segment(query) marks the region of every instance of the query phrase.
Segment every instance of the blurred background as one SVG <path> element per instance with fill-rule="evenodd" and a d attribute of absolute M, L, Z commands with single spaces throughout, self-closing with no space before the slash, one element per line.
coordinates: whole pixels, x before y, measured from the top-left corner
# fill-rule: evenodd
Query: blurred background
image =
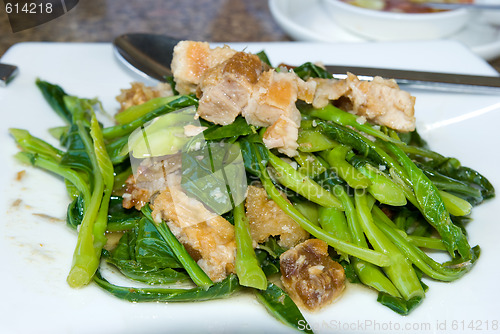
<path fill-rule="evenodd" d="M 291 39 L 287 34 L 275 21 L 269 10 L 268 0 L 150 0 L 131 1 L 115 0 L 93 0 L 91 1 L 81 1 L 69 12 L 49 22 L 36 27 L 15 33 L 10 29 L 9 20 L 3 7 L 0 12 L 0 57 L 13 44 L 26 41 L 83 42 L 110 42 L 118 35 L 128 32 L 147 32 L 167 34 L 177 38 L 218 42 L 253 41 L 287 41 Z M 491 65 L 500 71 L 500 56 L 488 60 Z"/>

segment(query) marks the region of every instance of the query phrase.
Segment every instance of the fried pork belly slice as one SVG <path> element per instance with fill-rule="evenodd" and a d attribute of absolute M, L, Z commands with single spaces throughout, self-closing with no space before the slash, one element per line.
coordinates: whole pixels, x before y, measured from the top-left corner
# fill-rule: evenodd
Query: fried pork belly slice
<path fill-rule="evenodd" d="M 314 81 L 318 84 L 317 85 L 315 95 L 313 99 L 312 105 L 316 108 L 322 108 L 328 105 L 329 101 L 333 101 L 337 100 L 348 92 L 349 88 L 346 80 L 328 79 L 319 79 L 315 78 L 309 80 Z"/>
<path fill-rule="evenodd" d="M 135 175 L 130 175 L 126 181 L 125 191 L 123 195 L 123 207 L 129 209 L 134 207 L 139 211 L 145 204 L 150 202 L 151 197 L 167 187 L 167 181 L 166 176 L 179 170 L 182 166 L 181 157 L 181 153 L 172 155 L 143 160 L 137 169 Z"/>
<path fill-rule="evenodd" d="M 123 199 L 122 206 L 127 209 L 135 208 L 135 209 L 139 210 L 148 203 L 151 197 L 151 192 L 138 186 L 135 179 L 134 175 L 130 175 L 126 181 L 126 185 L 124 194 L 122 195 Z"/>
<path fill-rule="evenodd" d="M 263 142 L 267 148 L 278 148 L 278 151 L 285 154 L 290 157 L 294 157 L 297 153 L 298 143 L 297 144 L 298 136 L 298 132 L 300 124 L 296 123 L 289 118 L 283 115 L 281 115 L 279 119 L 269 127 L 266 130 L 263 135 Z"/>
<path fill-rule="evenodd" d="M 393 129 L 403 132 L 413 131 L 415 127 L 414 107 L 415 101 L 415 97 L 411 96 L 408 92 L 401 90 L 394 80 L 389 80 L 379 77 L 375 77 L 373 81 L 361 81 L 354 75 L 348 72 L 348 77 L 344 80 L 318 79 L 318 86 L 313 103 L 314 108 L 321 108 L 326 106 L 329 100 L 335 100 L 345 97 L 350 102 L 342 106 L 352 111 L 355 115 L 363 116 L 377 124 L 386 126 Z"/>
<path fill-rule="evenodd" d="M 414 113 L 415 97 L 411 96 L 408 92 L 401 90 L 394 80 L 387 80 L 377 76 L 371 83 L 367 82 L 360 82 L 357 96 L 364 93 L 369 96 L 368 100 L 366 104 L 358 102 L 362 99 L 358 97 L 352 99 L 357 105 L 354 107 L 363 115 L 369 119 L 373 119 L 377 124 L 384 125 L 390 128 L 403 132 L 407 132 L 415 130 L 415 120 Z"/>
<path fill-rule="evenodd" d="M 312 100 L 316 83 L 312 81 L 305 82 L 292 72 L 277 72 L 272 69 L 263 73 L 253 88 L 253 92 L 247 106 L 243 109 L 242 114 L 249 124 L 266 127 L 269 127 L 264 134 L 264 142 L 268 148 L 276 148 L 281 152 L 291 157 L 297 154 L 297 150 L 298 128 L 300 127 L 301 115 L 295 104 L 299 98 L 307 102 Z"/>
<path fill-rule="evenodd" d="M 123 196 L 123 207 L 128 208 L 134 207 L 138 210 L 147 203 L 150 203 L 153 210 L 152 215 L 157 223 L 164 219 L 173 233 L 186 248 L 190 254 L 213 281 L 219 281 L 225 278 L 228 273 L 234 272 L 234 262 L 236 247 L 234 237 L 234 227 L 225 219 L 208 210 L 201 202 L 193 198 L 188 197 L 181 187 L 181 176 L 179 172 L 181 165 L 181 158 L 179 154 L 162 160 L 153 162 L 144 162 L 138 169 L 136 176 L 132 175 L 128 178 L 125 192 Z"/>
<path fill-rule="evenodd" d="M 245 204 L 247 217 L 249 221 L 251 236 L 254 241 L 258 243 L 264 242 L 271 236 L 280 236 L 278 244 L 283 247 L 288 248 L 292 247 L 305 240 L 309 237 L 309 234 L 303 229 L 291 218 L 284 212 L 283 212 L 273 200 L 269 199 L 266 192 L 263 188 L 254 186 L 249 186 L 247 190 L 247 196 Z"/>
<path fill-rule="evenodd" d="M 225 125 L 232 123 L 242 110 L 247 104 L 252 92 L 253 88 L 263 70 L 263 64 L 257 56 L 252 54 L 239 52 L 224 62 L 207 70 L 202 77 L 198 90 L 200 97 L 197 115 L 204 119 L 216 124 Z"/>
<path fill-rule="evenodd" d="M 310 239 L 302 243 L 287 251 L 280 256 L 280 262 L 281 278 L 284 288 L 299 307 L 303 307 L 310 311 L 316 311 L 333 302 L 343 292 L 345 285 L 345 273 L 343 267 L 338 263 L 332 260 L 328 253 L 328 245 L 324 241 L 317 239 Z"/>
<path fill-rule="evenodd" d="M 300 113 L 294 104 L 299 98 L 311 104 L 315 95 L 316 82 L 312 80 L 305 82 L 292 72 L 277 72 L 273 70 L 266 71 L 267 65 L 263 64 L 256 55 L 240 52 L 227 48 L 210 49 L 208 43 L 182 41 L 174 49 L 174 57 L 172 63 L 172 67 L 177 89 L 180 93 L 189 93 L 196 92 L 200 99 L 197 116 L 216 124 L 225 125 L 232 123 L 240 113 L 246 118 L 248 123 L 253 125 L 269 127 L 265 136 L 265 143 L 268 148 L 276 148 L 281 152 L 289 156 L 293 156 L 297 154 L 298 129 L 300 125 Z M 287 136 L 280 136 L 285 132 Z M 279 119 L 279 123 L 273 126 Z"/>
<path fill-rule="evenodd" d="M 297 76 L 291 72 L 277 72 L 274 70 L 270 70 L 261 74 L 253 88 L 253 92 L 247 106 L 242 110 L 242 114 L 249 124 L 265 127 L 274 124 L 282 115 L 286 116 L 296 123 L 300 123 L 300 113 L 295 106 L 298 97 Z"/>
<path fill-rule="evenodd" d="M 176 90 L 181 94 L 186 94 L 195 93 L 203 75 L 207 69 L 217 66 L 233 56 L 237 52 L 227 46 L 210 49 L 209 43 L 204 42 L 186 41 L 182 41 L 175 45 L 171 67 L 176 84 Z"/>
<path fill-rule="evenodd" d="M 116 97 L 116 99 L 120 104 L 120 109 L 118 112 L 124 111 L 125 110 L 132 106 L 139 105 L 150 100 L 154 98 L 161 97 L 172 96 L 173 94 L 170 84 L 164 83 L 160 83 L 154 87 L 147 86 L 142 83 L 138 82 L 131 83 L 131 88 L 127 89 L 121 89 L 121 94 Z"/>
<path fill-rule="evenodd" d="M 233 273 L 236 249 L 234 233 L 234 227 L 226 220 L 210 211 L 198 200 L 188 197 L 181 187 L 179 173 L 167 175 L 168 187 L 155 196 L 151 204 L 153 210 L 152 215 L 156 222 L 165 221 L 178 240 L 185 246 L 187 250 L 209 277 L 215 282 L 223 280 L 229 273 Z"/>

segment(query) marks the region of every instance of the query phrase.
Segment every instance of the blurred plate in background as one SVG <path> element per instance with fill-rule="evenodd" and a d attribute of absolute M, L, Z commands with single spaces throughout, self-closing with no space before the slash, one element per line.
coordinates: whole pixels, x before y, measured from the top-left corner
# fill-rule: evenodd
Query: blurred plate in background
<path fill-rule="evenodd" d="M 276 21 L 289 36 L 296 40 L 303 41 L 338 42 L 366 42 L 367 40 L 343 29 L 331 18 L 320 0 L 303 1 L 301 0 L 269 0 L 269 6 L 272 14 Z M 491 12 L 472 15 L 473 19 L 463 30 L 447 38 L 448 39 L 457 41 L 467 46 L 477 55 L 484 59 L 489 60 L 500 56 L 500 23 L 497 25 L 492 24 Z"/>

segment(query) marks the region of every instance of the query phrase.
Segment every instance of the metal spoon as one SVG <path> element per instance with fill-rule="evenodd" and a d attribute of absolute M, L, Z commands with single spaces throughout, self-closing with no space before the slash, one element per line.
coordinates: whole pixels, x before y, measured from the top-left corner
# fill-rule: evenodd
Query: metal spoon
<path fill-rule="evenodd" d="M 168 36 L 143 33 L 131 33 L 118 36 L 113 42 L 117 56 L 132 70 L 137 70 L 146 75 L 160 81 L 165 81 L 165 77 L 172 76 L 170 66 L 173 55 L 173 48 L 180 40 Z"/>
<path fill-rule="evenodd" d="M 399 84 L 418 89 L 437 90 L 450 92 L 500 94 L 500 76 L 483 76 L 427 72 L 389 69 L 326 65 L 325 68 L 336 78 L 343 78 L 348 71 L 357 75 L 360 80 L 372 80 L 375 75 L 393 79 Z M 130 33 L 117 37 L 114 41 L 115 50 L 120 59 L 124 60 L 125 64 L 134 70 L 161 81 L 165 81 L 165 77 L 173 75 L 170 69 L 173 53 L 173 48 L 180 41 L 170 36 L 140 33 Z"/>

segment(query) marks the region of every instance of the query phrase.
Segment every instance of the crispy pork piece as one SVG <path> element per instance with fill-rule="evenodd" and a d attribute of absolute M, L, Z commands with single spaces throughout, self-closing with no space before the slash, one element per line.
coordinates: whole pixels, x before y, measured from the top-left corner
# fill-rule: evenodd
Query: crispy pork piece
<path fill-rule="evenodd" d="M 127 209 L 135 208 L 135 209 L 139 210 L 148 203 L 151 197 L 151 192 L 146 189 L 140 188 L 137 184 L 134 175 L 130 175 L 126 180 L 126 184 L 125 191 L 122 196 L 123 198 L 122 206 Z"/>
<path fill-rule="evenodd" d="M 313 78 L 308 81 L 313 81 L 317 83 L 316 89 L 312 104 L 316 108 L 322 108 L 328 105 L 329 101 L 337 100 L 348 92 L 349 88 L 346 81 L 347 80 L 327 79 Z"/>
<path fill-rule="evenodd" d="M 207 70 L 201 79 L 198 89 L 198 93 L 200 97 L 197 115 L 216 124 L 225 125 L 232 123 L 249 101 L 253 88 L 263 70 L 263 64 L 257 56 L 243 52 L 239 52 L 224 62 Z"/>
<path fill-rule="evenodd" d="M 300 113 L 294 104 L 298 98 L 310 103 L 314 100 L 316 81 L 305 82 L 292 72 L 271 70 L 255 55 L 224 48 L 211 49 L 207 43 L 184 41 L 175 46 L 172 67 L 177 89 L 182 93 L 189 93 L 196 92 L 200 99 L 197 116 L 216 124 L 225 125 L 232 123 L 240 113 L 246 118 L 248 123 L 253 125 L 269 127 L 264 138 L 267 148 L 275 148 L 289 156 L 297 155 L 297 147 L 298 129 L 300 125 Z"/>
<path fill-rule="evenodd" d="M 305 100 L 312 101 L 314 94 L 315 82 L 305 82 L 299 78 L 292 72 L 277 72 L 273 70 L 265 71 L 265 66 L 257 56 L 243 52 L 239 52 L 222 63 L 205 71 L 201 78 L 198 88 L 200 99 L 197 115 L 202 118 L 217 124 L 224 125 L 231 124 L 240 113 L 244 116 L 249 124 L 260 126 L 269 127 L 264 136 L 264 142 L 268 148 L 275 148 L 291 157 L 297 154 L 297 147 L 298 129 L 300 125 L 300 113 L 294 104 L 300 96 Z"/>
<path fill-rule="evenodd" d="M 247 197 L 245 202 L 247 217 L 249 221 L 252 239 L 257 243 L 265 242 L 271 236 L 280 236 L 278 244 L 283 247 L 288 248 L 292 247 L 305 240 L 309 237 L 309 234 L 284 212 L 278 206 L 275 202 L 268 198 L 266 191 L 262 187 L 249 186 L 247 190 Z"/>
<path fill-rule="evenodd" d="M 142 83 L 138 82 L 133 82 L 130 89 L 122 89 L 121 94 L 116 97 L 116 99 L 120 104 L 121 108 L 118 112 L 123 111 L 132 106 L 139 105 L 150 100 L 154 98 L 161 97 L 172 96 L 173 94 L 170 84 L 160 83 L 154 87 L 146 86 Z"/>
<path fill-rule="evenodd" d="M 403 132 L 413 131 L 415 127 L 414 107 L 415 101 L 415 97 L 411 96 L 408 92 L 401 90 L 394 80 L 389 80 L 379 77 L 375 77 L 373 81 L 360 81 L 353 73 L 348 73 L 348 77 L 344 80 L 324 79 L 317 79 L 318 85 L 313 103 L 314 108 L 321 108 L 326 106 L 330 100 L 339 100 L 342 104 L 342 108 L 376 123 Z M 347 99 L 340 99 L 343 97 Z"/>
<path fill-rule="evenodd" d="M 311 99 L 315 84 L 305 82 L 292 72 L 277 72 L 274 70 L 269 70 L 261 74 L 258 81 L 254 86 L 252 95 L 247 104 L 242 110 L 242 114 L 246 119 L 249 124 L 260 126 L 268 127 L 263 137 L 266 147 L 271 148 L 276 148 L 281 152 L 291 157 L 297 155 L 297 150 L 298 128 L 300 127 L 301 115 L 295 104 L 301 92 L 301 97 L 305 99 Z"/>
<path fill-rule="evenodd" d="M 394 80 L 388 80 L 376 76 L 372 82 L 360 81 L 353 74 L 351 79 L 357 89 L 352 89 L 352 93 L 349 97 L 353 102 L 354 110 L 356 110 L 358 115 L 364 116 L 378 124 L 403 132 L 407 132 L 415 130 L 415 122 L 414 111 L 415 97 L 411 96 L 408 92 L 400 90 L 399 87 Z"/>
<path fill-rule="evenodd" d="M 167 181 L 166 176 L 177 171 L 181 168 L 181 154 L 175 154 L 173 155 L 144 160 L 138 167 L 135 175 L 130 175 L 126 181 L 125 191 L 123 195 L 123 207 L 129 209 L 134 207 L 139 211 L 147 202 L 148 204 L 153 196 L 167 187 Z"/>
<path fill-rule="evenodd" d="M 169 187 L 159 193 L 152 201 L 153 217 L 157 222 L 166 221 L 172 232 L 211 279 L 215 282 L 221 281 L 230 273 L 234 273 L 236 246 L 233 226 L 222 217 L 210 211 L 198 200 L 188 197 L 182 189 L 180 183 L 180 175 L 172 174 L 167 176 Z"/>
<path fill-rule="evenodd" d="M 278 151 L 285 154 L 290 157 L 292 157 L 298 154 L 297 150 L 298 146 L 297 139 L 298 141 L 298 130 L 300 126 L 300 123 L 298 124 L 293 121 L 288 117 L 281 115 L 276 122 L 267 128 L 263 135 L 263 142 L 267 148 L 278 148 Z"/>
<path fill-rule="evenodd" d="M 280 268 L 282 276 L 281 278 L 284 288 L 299 307 L 301 306 L 310 311 L 316 311 L 331 303 L 340 296 L 345 286 L 345 273 L 343 267 L 338 263 L 332 260 L 328 253 L 328 246 L 324 241 L 317 239 L 309 239 L 280 255 Z"/>
<path fill-rule="evenodd" d="M 316 87 L 316 82 L 312 81 L 305 82 L 292 72 L 277 72 L 273 70 L 263 72 L 254 88 L 253 93 L 247 106 L 243 109 L 242 114 L 246 119 L 249 124 L 268 127 L 263 136 L 264 145 L 269 148 L 277 148 L 280 152 L 292 157 L 296 155 L 298 146 L 297 142 L 299 129 L 301 120 L 301 115 L 295 104 L 298 99 L 311 103 L 313 100 Z"/>
<path fill-rule="evenodd" d="M 301 78 L 297 76 L 298 98 L 298 99 L 303 101 L 311 105 L 314 99 L 317 86 L 317 82 L 313 80 L 309 80 L 305 81 L 301 79 Z"/>
<path fill-rule="evenodd" d="M 176 84 L 176 90 L 182 94 L 186 94 L 195 93 L 206 70 L 222 63 L 234 55 L 236 51 L 226 46 L 210 49 L 209 44 L 205 42 L 185 41 L 180 41 L 175 47 L 171 67 Z"/>
<path fill-rule="evenodd" d="M 295 105 L 298 96 L 297 77 L 293 72 L 277 72 L 274 70 L 270 70 L 261 74 L 253 88 L 253 92 L 251 98 L 246 106 L 242 111 L 242 115 L 244 116 L 249 124 L 260 126 L 269 126 L 273 124 L 283 115 L 289 118 L 296 123 L 300 123 L 300 113 Z"/>
<path fill-rule="evenodd" d="M 139 209 L 147 203 L 151 205 L 153 211 L 152 215 L 156 222 L 165 221 L 173 233 L 212 280 L 217 282 L 225 278 L 228 273 L 234 272 L 234 264 L 236 248 L 234 237 L 234 227 L 225 219 L 210 211 L 198 200 L 190 197 L 182 190 L 179 169 L 181 165 L 179 154 L 169 159 L 141 165 L 135 177 L 133 175 L 129 177 L 124 195 L 123 207 Z"/>

